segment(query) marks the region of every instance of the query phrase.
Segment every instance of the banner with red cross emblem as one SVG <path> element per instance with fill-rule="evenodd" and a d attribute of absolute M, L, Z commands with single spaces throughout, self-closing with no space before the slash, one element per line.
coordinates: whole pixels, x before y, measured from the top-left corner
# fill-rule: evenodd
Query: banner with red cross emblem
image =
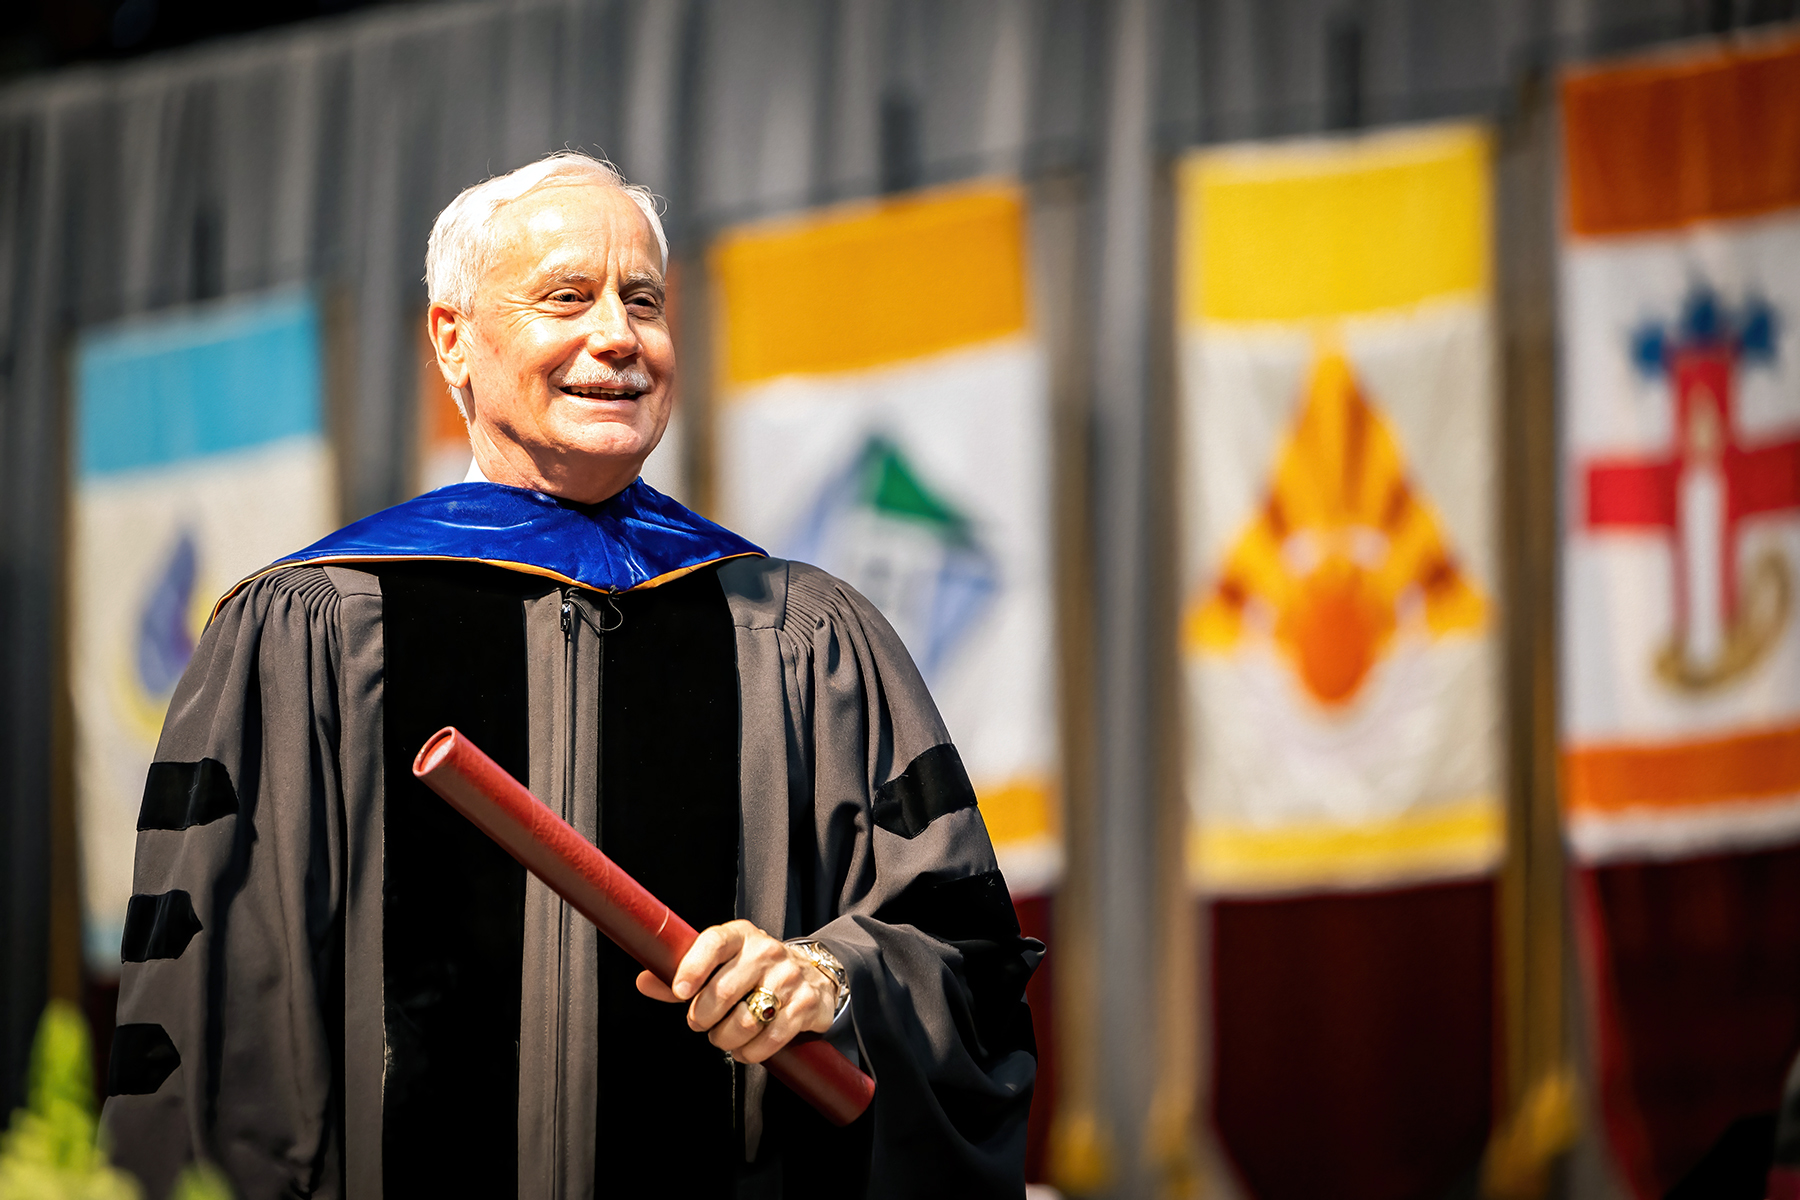
<path fill-rule="evenodd" d="M 1800 906 L 1800 553 L 1800 42 L 1790 36 L 1702 47 L 1573 73 L 1563 85 L 1567 193 L 1562 285 L 1565 487 L 1562 628 L 1564 799 L 1568 840 L 1577 863 L 1605 1113 L 1622 1166 L 1641 1196 L 1663 1195 L 1736 1120 L 1775 1109 L 1785 1068 L 1800 1044 L 1800 920 L 1772 916 Z"/>

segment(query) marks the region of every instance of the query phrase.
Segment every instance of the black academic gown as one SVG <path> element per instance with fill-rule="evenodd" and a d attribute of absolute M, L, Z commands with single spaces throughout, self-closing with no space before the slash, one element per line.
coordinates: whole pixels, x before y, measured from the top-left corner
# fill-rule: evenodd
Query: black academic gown
<path fill-rule="evenodd" d="M 1040 951 L 1019 932 L 962 767 L 906 653 L 880 616 L 842 583 L 801 565 L 742 556 L 679 571 L 649 587 L 610 593 L 473 561 L 329 560 L 255 578 L 220 609 L 177 693 L 146 791 L 128 941 L 145 952 L 124 969 L 107 1120 L 119 1158 L 161 1192 L 180 1164 L 201 1155 L 223 1165 L 241 1196 L 519 1195 L 1017 1195 L 1035 1052 L 1021 992 Z M 409 775 L 416 747 L 442 724 L 455 724 L 697 927 L 743 915 L 777 936 L 818 935 L 850 969 L 853 1003 L 832 1036 L 878 1078 L 877 1102 L 855 1127 L 835 1131 L 756 1068 L 735 1067 L 683 1023 L 682 1009 L 637 996 L 628 959 Z"/>

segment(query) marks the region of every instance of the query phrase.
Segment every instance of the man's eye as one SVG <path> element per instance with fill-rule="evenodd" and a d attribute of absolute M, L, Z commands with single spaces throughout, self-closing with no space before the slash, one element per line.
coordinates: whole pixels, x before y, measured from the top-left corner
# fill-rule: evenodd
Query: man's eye
<path fill-rule="evenodd" d="M 579 303 L 583 298 L 580 293 L 570 290 L 565 289 L 552 295 L 553 300 L 560 303 Z"/>

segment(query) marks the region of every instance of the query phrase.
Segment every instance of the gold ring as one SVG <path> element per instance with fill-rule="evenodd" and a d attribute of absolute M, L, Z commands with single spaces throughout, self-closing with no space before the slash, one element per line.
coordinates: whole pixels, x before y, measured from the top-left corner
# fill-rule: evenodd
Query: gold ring
<path fill-rule="evenodd" d="M 777 996 L 766 988 L 759 986 L 744 997 L 742 1001 L 752 1016 L 760 1023 L 766 1025 L 774 1018 L 780 1006 L 780 1002 Z"/>

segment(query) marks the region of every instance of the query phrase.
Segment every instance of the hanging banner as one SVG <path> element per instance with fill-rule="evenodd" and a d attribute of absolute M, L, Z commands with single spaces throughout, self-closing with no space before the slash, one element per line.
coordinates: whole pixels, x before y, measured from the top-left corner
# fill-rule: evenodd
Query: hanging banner
<path fill-rule="evenodd" d="M 905 642 L 928 684 L 970 774 L 1009 884 L 1016 895 L 1044 892 L 1060 874 L 1050 508 L 1048 390 L 1044 352 L 1029 318 L 1025 203 L 1014 188 L 981 184 L 739 228 L 722 237 L 710 258 L 717 314 L 719 492 L 722 521 L 778 555 L 813 563 L 849 582 L 879 607 Z"/>
<path fill-rule="evenodd" d="M 1492 317 L 1489 295 L 1487 142 L 1481 130 L 1455 127 L 1335 142 L 1222 150 L 1195 155 L 1184 172 L 1183 367 L 1189 595 L 1183 630 L 1190 687 L 1195 873 L 1208 893 L 1241 895 L 1397 884 L 1484 874 L 1496 864 L 1502 843 L 1496 711 Z"/>
<path fill-rule="evenodd" d="M 1209 904 L 1214 1122 L 1254 1196 L 1426 1195 L 1446 1189 L 1479 1158 L 1488 1130 L 1493 1013 L 1492 874 L 1502 854 L 1495 481 L 1497 448 L 1491 264 L 1489 135 L 1480 126 L 1442 125 L 1345 138 L 1227 147 L 1193 154 L 1181 169 L 1180 269 L 1184 613 L 1191 877 Z"/>
<path fill-rule="evenodd" d="M 1736 1119 L 1773 1110 L 1800 1037 L 1800 929 L 1766 919 L 1800 901 L 1800 635 L 1795 616 L 1796 567 L 1800 565 L 1800 42 L 1791 37 L 1715 45 L 1572 73 L 1563 84 L 1566 195 L 1563 288 L 1565 511 L 1562 630 L 1564 795 L 1569 843 L 1582 871 L 1590 977 L 1599 1025 L 1604 1109 L 1622 1162 L 1641 1196 L 1662 1195 Z"/>
<path fill-rule="evenodd" d="M 70 674 L 75 716 L 75 767 L 84 882 L 84 950 L 91 973 L 116 978 L 132 877 L 139 805 L 167 707 L 217 597 L 242 577 L 331 530 L 334 512 L 334 473 L 323 422 L 321 332 L 318 306 L 310 293 L 294 292 L 228 302 L 87 331 L 74 347 L 73 495 L 70 562 Z"/>

